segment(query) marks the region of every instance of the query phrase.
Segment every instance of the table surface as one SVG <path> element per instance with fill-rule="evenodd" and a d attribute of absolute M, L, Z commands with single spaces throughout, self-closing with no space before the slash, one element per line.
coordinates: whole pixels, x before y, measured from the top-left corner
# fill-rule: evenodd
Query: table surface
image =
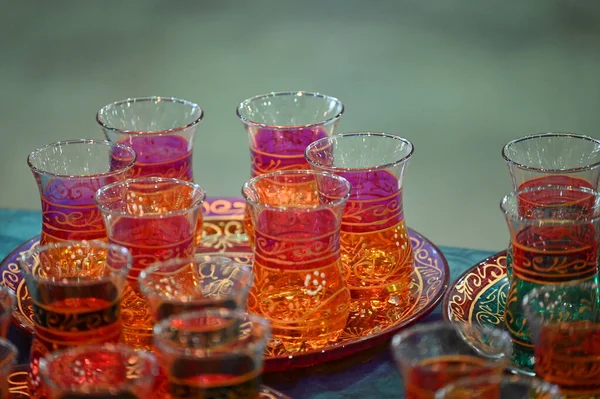
<path fill-rule="evenodd" d="M 403 398 L 403 383 L 394 365 L 388 343 L 350 357 L 303 369 L 264 375 L 264 383 L 289 395 L 294 399 L 309 398 L 326 399 L 349 398 Z M 15 248 L 28 239 L 38 234 L 41 230 L 41 212 L 35 211 L 0 209 L 0 260 Z M 439 246 L 447 260 L 450 268 L 450 281 L 453 282 L 464 270 L 492 254 L 494 252 L 452 247 Z M 29 338 L 11 326 L 8 338 L 20 348 L 27 348 L 30 342 Z M 420 321 L 421 323 L 441 319 L 440 305 L 427 317 Z M 27 360 L 20 355 L 19 361 L 26 364 Z"/>

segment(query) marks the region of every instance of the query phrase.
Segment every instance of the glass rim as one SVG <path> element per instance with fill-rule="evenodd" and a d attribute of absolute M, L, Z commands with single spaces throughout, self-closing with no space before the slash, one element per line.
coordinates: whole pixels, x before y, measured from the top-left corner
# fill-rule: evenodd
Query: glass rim
<path fill-rule="evenodd" d="M 202 310 L 187 312 L 171 316 L 156 323 L 153 328 L 153 336 L 155 344 L 159 350 L 172 355 L 185 358 L 197 358 L 199 352 L 206 353 L 210 357 L 226 357 L 232 354 L 237 354 L 255 350 L 267 345 L 271 337 L 271 326 L 269 321 L 265 318 L 245 311 L 240 309 L 216 308 L 207 308 Z M 169 328 L 175 321 L 179 320 L 184 321 L 197 319 L 204 317 L 218 317 L 228 320 L 236 320 L 244 322 L 249 322 L 259 326 L 263 333 L 260 339 L 249 342 L 242 347 L 210 348 L 204 348 L 198 349 L 175 346 L 170 344 L 168 339 L 164 339 L 161 335 L 169 330 Z"/>
<path fill-rule="evenodd" d="M 152 96 L 145 97 L 132 97 L 110 103 L 102 107 L 96 114 L 96 122 L 104 129 L 117 133 L 125 135 L 137 135 L 152 136 L 169 134 L 185 130 L 198 125 L 204 116 L 204 110 L 196 103 L 186 100 L 174 97 Z M 179 126 L 174 128 L 161 130 L 139 132 L 141 131 L 130 130 L 113 127 L 103 120 L 103 116 L 109 109 L 129 103 L 142 103 L 145 102 L 163 102 L 184 105 L 190 108 L 197 108 L 200 112 L 198 116 L 191 122 L 185 125 Z"/>
<path fill-rule="evenodd" d="M 0 370 L 5 368 L 6 366 L 14 364 L 18 356 L 18 348 L 10 341 L 6 338 L 0 337 L 0 345 L 5 347 L 8 351 L 8 355 L 0 364 Z"/>
<path fill-rule="evenodd" d="M 194 209 L 201 208 L 206 198 L 206 193 L 202 187 L 196 183 L 191 182 L 174 178 L 157 177 L 144 177 L 128 179 L 111 183 L 102 187 L 95 192 L 94 199 L 96 204 L 101 212 L 115 216 L 119 216 L 130 217 L 138 219 L 160 219 L 175 216 L 184 215 Z M 164 213 L 143 215 L 136 215 L 123 211 L 111 209 L 104 204 L 100 197 L 108 191 L 120 186 L 124 186 L 127 191 L 130 184 L 151 184 L 152 182 L 159 183 L 169 183 L 180 186 L 186 186 L 201 194 L 199 199 L 191 206 L 187 209 L 172 210 Z"/>
<path fill-rule="evenodd" d="M 548 132 L 546 133 L 540 133 L 532 134 L 512 140 L 503 146 L 501 153 L 503 158 L 507 164 L 515 166 L 520 169 L 525 170 L 543 173 L 548 173 L 559 172 L 563 174 L 582 172 L 593 169 L 600 166 L 600 161 L 594 163 L 590 165 L 580 167 L 563 169 L 554 169 L 538 168 L 530 166 L 514 161 L 508 154 L 509 148 L 519 143 L 540 138 L 557 137 L 561 137 L 584 140 L 595 143 L 600 147 L 600 140 L 595 139 L 590 136 L 573 133 L 563 132 Z"/>
<path fill-rule="evenodd" d="M 343 114 L 345 110 L 344 104 L 336 97 L 323 94 L 318 92 L 302 91 L 280 91 L 256 95 L 240 102 L 236 109 L 236 116 L 246 125 L 259 128 L 266 128 L 274 130 L 298 130 L 327 125 L 339 120 Z M 298 125 L 273 125 L 261 123 L 253 121 L 242 115 L 242 109 L 249 104 L 258 100 L 274 97 L 282 97 L 284 96 L 303 96 L 329 100 L 338 104 L 340 108 L 338 112 L 333 116 L 323 121 L 315 122 L 310 124 Z"/>
<path fill-rule="evenodd" d="M 121 245 L 109 243 L 99 240 L 86 240 L 78 241 L 68 240 L 63 242 L 49 243 L 42 246 L 38 246 L 25 252 L 16 259 L 20 270 L 26 275 L 31 275 L 36 281 L 47 282 L 51 282 L 55 285 L 63 287 L 71 286 L 75 283 L 80 286 L 85 286 L 94 284 L 101 282 L 112 280 L 112 276 L 88 276 L 82 281 L 82 277 L 62 277 L 59 281 L 55 281 L 51 278 L 33 274 L 33 267 L 37 264 L 35 261 L 39 256 L 40 253 L 49 250 L 70 247 L 98 247 L 110 251 L 114 251 L 125 257 L 123 262 L 128 265 L 120 269 L 114 269 L 114 274 L 125 277 L 127 276 L 133 264 L 133 257 L 129 249 Z"/>
<path fill-rule="evenodd" d="M 148 294 L 156 296 L 169 303 L 175 303 L 182 302 L 184 297 L 187 303 L 197 302 L 200 298 L 196 298 L 191 295 L 182 295 L 178 297 L 167 296 L 157 290 L 152 288 L 149 279 L 151 274 L 156 273 L 160 273 L 160 268 L 174 266 L 184 266 L 191 263 L 198 264 L 203 262 L 197 256 L 207 256 L 213 259 L 223 258 L 226 259 L 231 259 L 225 256 L 207 255 L 199 253 L 195 256 L 182 258 L 174 258 L 164 261 L 156 262 L 140 271 L 138 278 L 139 287 L 144 294 Z M 250 280 L 250 285 L 246 287 L 248 291 L 252 283 L 253 271 L 251 266 L 238 262 L 232 261 L 232 265 L 246 273 Z M 229 296 L 234 296 L 240 293 L 236 292 Z M 206 300 L 211 298 L 202 297 L 202 299 Z M 215 265 L 219 267 L 223 265 Z"/>
<path fill-rule="evenodd" d="M 560 388 L 556 385 L 543 380 L 539 378 L 522 374 L 495 374 L 491 375 L 472 376 L 460 378 L 447 384 L 435 392 L 435 399 L 443 399 L 456 388 L 469 387 L 469 386 L 482 384 L 483 385 L 509 383 L 515 383 L 527 387 L 533 388 L 537 390 L 541 390 L 543 393 L 552 395 L 552 397 L 561 398 L 560 393 Z"/>
<path fill-rule="evenodd" d="M 484 333 L 499 339 L 502 347 L 502 357 L 497 359 L 482 357 L 480 358 L 487 361 L 483 367 L 487 367 L 493 364 L 495 365 L 504 360 L 508 361 L 512 355 L 513 350 L 512 341 L 508 332 L 498 329 L 485 326 L 477 326 L 472 324 L 451 322 L 440 320 L 440 321 L 418 324 L 412 326 L 399 332 L 394 335 L 391 342 L 392 354 L 397 363 L 405 364 L 413 368 L 423 368 L 420 364 L 423 359 L 418 359 L 403 357 L 398 353 L 398 348 L 404 341 L 413 336 L 425 333 L 431 334 L 432 332 L 451 329 L 459 336 L 461 336 L 460 327 Z"/>
<path fill-rule="evenodd" d="M 364 172 L 388 169 L 408 161 L 414 153 L 414 146 L 411 141 L 403 137 L 387 133 L 379 132 L 349 132 L 347 133 L 337 134 L 333 136 L 319 139 L 309 144 L 305 150 L 304 154 L 306 159 L 310 165 L 332 172 L 345 172 L 364 171 Z M 357 137 L 383 137 L 392 139 L 403 143 L 409 145 L 410 150 L 409 153 L 400 159 L 386 164 L 371 167 L 357 168 L 349 168 L 330 166 L 325 166 L 318 163 L 308 155 L 311 150 L 319 150 L 325 147 L 332 142 L 336 140 L 343 139 L 347 137 Z"/>
<path fill-rule="evenodd" d="M 254 206 L 257 206 L 272 211 L 287 212 L 291 210 L 295 212 L 312 212 L 320 210 L 327 209 L 343 205 L 350 197 L 352 188 L 347 179 L 332 173 L 312 170 L 281 170 L 254 177 L 245 182 L 242 187 L 242 194 L 245 200 Z M 322 204 L 309 207 L 302 207 L 294 205 L 288 206 L 281 206 L 265 204 L 259 202 L 249 197 L 245 190 L 253 190 L 252 186 L 257 182 L 261 180 L 275 177 L 283 175 L 318 175 L 336 180 L 344 185 L 348 189 L 345 195 L 329 204 Z"/>
<path fill-rule="evenodd" d="M 133 167 L 137 160 L 137 155 L 132 148 L 122 144 L 109 141 L 110 140 L 84 139 L 75 139 L 71 140 L 64 140 L 50 143 L 46 145 L 37 148 L 30 152 L 27 158 L 27 163 L 30 169 L 34 172 L 45 175 L 64 180 L 71 179 L 84 179 L 115 176 L 124 173 Z M 82 144 L 103 145 L 107 147 L 117 148 L 127 152 L 132 156 L 132 160 L 128 164 L 123 166 L 116 170 L 103 173 L 76 175 L 53 173 L 43 170 L 32 164 L 32 158 L 38 154 L 49 149 L 67 145 L 74 145 L 76 144 Z"/>
<path fill-rule="evenodd" d="M 508 209 L 508 205 L 509 201 L 516 201 L 519 195 L 547 190 L 575 191 L 585 193 L 596 198 L 600 198 L 600 192 L 584 187 L 560 185 L 551 185 L 536 186 L 510 192 L 504 196 L 500 202 L 500 208 L 506 218 L 512 221 L 516 221 L 530 225 L 545 225 L 549 226 L 572 225 L 579 225 L 600 222 L 600 212 L 596 212 L 595 216 L 567 219 L 533 218 L 528 218 L 521 216 L 514 210 Z M 569 206 L 568 201 L 563 204 L 559 204 L 547 207 Z"/>
<path fill-rule="evenodd" d="M 39 364 L 39 370 L 44 382 L 54 389 L 68 390 L 72 391 L 71 386 L 66 387 L 61 384 L 56 383 L 50 374 L 49 368 L 52 362 L 56 361 L 62 356 L 74 356 L 89 352 L 93 353 L 102 352 L 107 352 L 119 354 L 127 354 L 138 357 L 150 364 L 152 372 L 149 374 L 141 374 L 137 380 L 126 379 L 118 385 L 118 389 L 124 389 L 132 385 L 138 385 L 137 382 L 146 383 L 150 383 L 159 374 L 159 366 L 156 358 L 151 352 L 136 349 L 130 346 L 122 344 L 92 344 L 90 345 L 83 345 L 55 351 L 40 359 Z M 97 391 L 102 393 L 104 389 Z M 136 381 L 132 384 L 131 385 L 131 381 Z M 111 388 L 106 387 L 107 391 Z"/>
<path fill-rule="evenodd" d="M 539 317 L 536 317 L 538 313 L 531 311 L 531 304 L 535 302 L 539 296 L 550 292 L 554 292 L 570 288 L 575 288 L 580 287 L 584 289 L 588 292 L 590 292 L 594 289 L 600 288 L 600 284 L 587 280 L 583 281 L 579 280 L 577 281 L 573 281 L 557 284 L 551 284 L 533 288 L 533 289 L 524 296 L 521 305 L 522 309 L 529 319 L 539 321 Z M 561 322 L 554 322 L 550 320 L 545 320 L 539 324 L 548 325 L 557 325 Z M 599 328 L 600 330 L 600 323 Z"/>

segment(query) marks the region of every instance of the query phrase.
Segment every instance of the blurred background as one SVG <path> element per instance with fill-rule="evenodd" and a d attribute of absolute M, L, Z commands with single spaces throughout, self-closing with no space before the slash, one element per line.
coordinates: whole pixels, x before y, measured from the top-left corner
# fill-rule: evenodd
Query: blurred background
<path fill-rule="evenodd" d="M 405 212 L 408 224 L 438 244 L 501 251 L 508 242 L 508 232 L 498 205 L 501 198 L 511 187 L 508 171 L 500 155 L 501 147 L 510 140 L 534 132 L 569 131 L 600 137 L 600 1 L 505 0 L 399 0 L 390 2 L 358 0 L 229 0 L 63 1 L 41 2 L 0 0 L 0 168 L 0 208 L 40 209 L 38 189 L 25 161 L 31 149 L 62 139 L 103 137 L 95 121 L 95 112 L 105 104 L 129 97 L 158 95 L 180 97 L 200 104 L 205 112 L 194 145 L 194 179 L 212 196 L 236 196 L 250 172 L 246 133 L 234 114 L 237 104 L 247 97 L 272 91 L 301 90 L 322 92 L 340 98 L 347 108 L 337 131 L 382 131 L 404 136 L 415 144 L 415 154 L 408 167 L 405 184 Z"/>

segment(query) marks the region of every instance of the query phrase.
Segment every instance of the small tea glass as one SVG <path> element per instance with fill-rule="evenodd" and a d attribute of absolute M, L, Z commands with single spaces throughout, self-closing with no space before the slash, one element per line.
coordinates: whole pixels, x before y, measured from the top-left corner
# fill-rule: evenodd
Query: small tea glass
<path fill-rule="evenodd" d="M 341 263 L 339 238 L 343 210 L 350 193 L 350 185 L 346 179 L 329 173 L 305 170 L 301 171 L 279 171 L 254 178 L 245 183 L 242 190 L 251 213 L 255 235 L 254 258 L 254 283 L 250 291 L 247 310 L 268 319 L 272 326 L 275 345 L 281 345 L 288 352 L 320 348 L 337 339 L 344 329 L 350 310 L 350 296 Z"/>
<path fill-rule="evenodd" d="M 122 316 L 125 342 L 141 349 L 151 348 L 153 322 L 146 301 L 139 289 L 137 279 L 141 271 L 154 263 L 175 258 L 187 258 L 194 255 L 198 236 L 202 229 L 202 205 L 205 199 L 205 193 L 200 186 L 191 182 L 167 178 L 147 177 L 138 179 L 130 179 L 103 187 L 96 194 L 96 201 L 105 221 L 109 242 L 121 245 L 129 249 L 133 257 L 133 265 L 129 274 L 127 288 L 124 294 Z"/>
<path fill-rule="evenodd" d="M 43 386 L 50 399 L 120 398 L 125 399 L 147 399 L 153 392 L 153 386 L 159 369 L 156 359 L 153 354 L 143 351 L 137 351 L 125 345 L 85 345 L 78 347 L 56 352 L 40 360 L 39 368 Z"/>
<path fill-rule="evenodd" d="M 234 257 L 223 254 L 207 255 L 198 253 L 195 257 L 176 259 L 156 263 L 141 271 L 139 278 L 139 286 L 147 301 L 154 321 L 158 322 L 166 318 L 185 312 L 210 308 L 245 309 L 248 292 L 252 284 L 253 278 L 252 267 L 236 261 Z"/>
<path fill-rule="evenodd" d="M 411 142 L 398 136 L 382 133 L 361 132 L 341 134 L 318 140 L 308 146 L 305 153 L 306 158 L 313 169 L 333 173 L 347 179 L 353 187 L 344 211 L 341 228 L 341 253 L 347 281 L 353 298 L 352 311 L 377 311 L 388 312 L 407 303 L 410 285 L 414 274 L 414 260 L 413 251 L 405 221 L 403 207 L 403 180 L 406 166 L 415 150 Z"/>
<path fill-rule="evenodd" d="M 502 375 L 485 376 L 460 379 L 447 385 L 436 392 L 435 399 L 563 399 L 559 388 L 555 385 L 536 378 L 522 375 L 510 375 L 506 374 Z"/>
<path fill-rule="evenodd" d="M 17 261 L 31 297 L 35 333 L 30 352 L 30 386 L 33 395 L 38 395 L 39 381 L 38 369 L 39 359 L 56 350 L 88 344 L 117 343 L 121 338 L 122 329 L 121 318 L 121 307 L 123 290 L 132 262 L 130 251 L 121 246 L 98 241 L 67 241 L 34 248 L 23 254 Z"/>
<path fill-rule="evenodd" d="M 500 205 L 509 229 L 512 249 L 512 274 L 506 301 L 504 316 L 504 322 L 512 337 L 514 345 L 513 362 L 525 369 L 533 369 L 535 359 L 529 327 L 531 326 L 522 310 L 521 304 L 525 295 L 534 288 L 574 281 L 597 281 L 600 239 L 600 193 L 583 187 L 547 185 L 523 189 L 506 195 Z"/>
<path fill-rule="evenodd" d="M 275 92 L 255 96 L 242 101 L 236 109 L 236 114 L 245 127 L 248 136 L 251 161 L 251 177 L 282 170 L 297 170 L 310 168 L 304 156 L 304 152 L 308 144 L 323 137 L 327 137 L 333 134 L 344 111 L 344 106 L 339 99 L 324 94 L 299 91 L 291 92 Z M 248 209 L 245 214 L 244 227 L 251 243 L 253 239 L 252 220 Z"/>
<path fill-rule="evenodd" d="M 392 353 L 402 376 L 405 387 L 406 399 L 433 399 L 437 391 L 450 383 L 462 378 L 469 377 L 501 375 L 509 361 L 512 353 L 512 344 L 509 334 L 503 330 L 464 324 L 458 324 L 443 322 L 435 322 L 421 324 L 411 327 L 395 335 L 392 340 Z"/>
<path fill-rule="evenodd" d="M 266 319 L 237 310 L 213 308 L 174 316 L 160 322 L 154 328 L 154 336 L 157 355 L 160 359 L 166 376 L 166 388 L 173 399 L 196 397 L 227 398 L 235 399 L 250 398 L 257 398 L 261 388 L 264 350 L 270 337 L 270 326 Z"/>
<path fill-rule="evenodd" d="M 133 178 L 152 176 L 158 177 L 175 178 L 188 181 L 193 181 L 193 169 L 192 158 L 194 137 L 199 124 L 203 117 L 203 111 L 197 104 L 178 98 L 154 96 L 156 97 L 130 98 L 109 104 L 100 109 L 96 116 L 96 120 L 108 140 L 126 145 L 134 149 L 137 155 L 137 161 L 129 176 Z"/>
<path fill-rule="evenodd" d="M 551 383 L 558 385 L 565 397 L 600 397 L 600 288 L 597 283 L 579 281 L 566 284 L 547 285 L 533 289 L 524 298 L 522 304 L 531 332 L 534 345 L 536 375 Z"/>
<path fill-rule="evenodd" d="M 106 239 L 106 232 L 102 218 L 94 201 L 96 191 L 107 184 L 124 180 L 135 163 L 136 155 L 132 149 L 123 145 L 99 140 L 71 140 L 53 143 L 37 149 L 30 153 L 27 161 L 39 188 L 42 210 L 42 228 L 40 244 L 76 240 Z"/>
<path fill-rule="evenodd" d="M 0 338 L 0 399 L 4 399 L 9 397 L 8 386 L 8 381 L 12 368 L 15 363 L 17 359 L 18 353 L 17 349 L 11 342 L 4 338 Z"/>
<path fill-rule="evenodd" d="M 0 337 L 5 338 L 7 337 L 8 331 L 11 321 L 12 317 L 12 313 L 14 309 L 15 305 L 15 297 L 13 293 L 5 286 L 0 286 Z"/>

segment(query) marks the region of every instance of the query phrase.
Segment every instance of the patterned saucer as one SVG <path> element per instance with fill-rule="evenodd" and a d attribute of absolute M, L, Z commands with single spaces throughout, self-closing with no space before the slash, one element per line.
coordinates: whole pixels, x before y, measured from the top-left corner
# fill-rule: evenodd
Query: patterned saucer
<path fill-rule="evenodd" d="M 504 310 L 509 287 L 509 282 L 506 272 L 506 251 L 502 251 L 485 259 L 465 271 L 449 288 L 444 297 L 442 308 L 442 316 L 446 321 L 463 322 L 471 325 L 493 327 L 504 329 Z M 534 375 L 533 371 L 521 367 L 513 363 L 509 368 L 512 372 L 521 374 Z"/>
<path fill-rule="evenodd" d="M 13 368 L 13 372 L 8 376 L 8 399 L 12 399 L 31 398 L 28 386 L 28 373 L 29 365 L 19 365 Z M 263 385 L 258 398 L 261 399 L 291 399 L 290 397 L 284 394 Z"/>
<path fill-rule="evenodd" d="M 265 359 L 265 371 L 269 372 L 309 366 L 347 356 L 383 343 L 399 330 L 416 322 L 433 311 L 442 298 L 448 285 L 449 271 L 447 262 L 441 251 L 430 241 L 416 232 L 409 229 L 409 235 L 414 252 L 416 272 L 410 287 L 410 299 L 407 304 L 384 314 L 375 313 L 351 315 L 344 331 L 337 341 L 319 350 L 307 350 L 292 354 L 279 347 L 268 346 Z M 251 263 L 252 255 L 247 238 L 243 231 L 244 201 L 237 199 L 212 199 L 204 203 L 204 239 L 197 251 L 203 253 L 212 253 L 217 252 L 235 256 L 239 261 Z M 38 245 L 39 236 L 28 240 L 8 255 L 0 265 L 1 283 L 15 292 L 17 299 L 17 307 L 13 315 L 14 324 L 28 334 L 33 333 L 32 310 L 29 294 L 18 269 L 16 261 L 20 254 Z"/>

